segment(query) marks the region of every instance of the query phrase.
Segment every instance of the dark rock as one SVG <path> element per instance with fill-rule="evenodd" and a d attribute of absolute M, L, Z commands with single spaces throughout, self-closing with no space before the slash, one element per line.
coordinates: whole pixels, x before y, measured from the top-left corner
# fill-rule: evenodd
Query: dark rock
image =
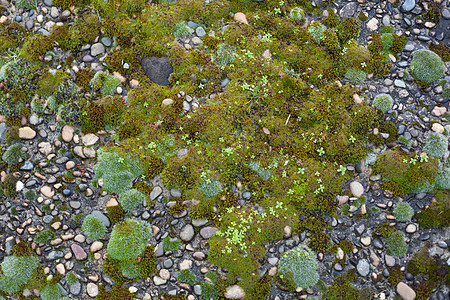
<path fill-rule="evenodd" d="M 372 242 L 372 244 L 373 244 L 375 248 L 379 249 L 383 249 L 384 247 L 383 243 L 382 242 L 379 238 L 374 238 Z"/>
<path fill-rule="evenodd" d="M 94 61 L 95 59 L 95 58 L 88 54 L 84 56 L 83 57 L 83 62 L 85 62 L 89 63 Z"/>
<path fill-rule="evenodd" d="M 169 76 L 173 73 L 173 69 L 167 57 L 144 57 L 142 61 L 142 67 L 147 77 L 153 82 L 159 85 L 164 86 L 169 86 Z"/>

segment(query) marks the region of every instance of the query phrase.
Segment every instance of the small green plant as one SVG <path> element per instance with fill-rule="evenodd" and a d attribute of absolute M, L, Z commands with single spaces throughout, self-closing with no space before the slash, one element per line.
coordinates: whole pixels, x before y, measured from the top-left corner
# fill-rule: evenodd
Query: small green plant
<path fill-rule="evenodd" d="M 100 90 L 101 94 L 105 96 L 114 94 L 118 85 L 120 84 L 120 80 L 107 72 L 102 71 L 98 71 L 90 81 L 90 85 L 92 89 L 96 90 Z"/>
<path fill-rule="evenodd" d="M 205 179 L 203 178 L 200 183 L 199 189 L 205 197 L 213 197 L 217 195 L 222 191 L 222 188 L 221 183 L 215 180 Z"/>
<path fill-rule="evenodd" d="M 48 283 L 40 292 L 41 298 L 43 300 L 57 300 L 61 299 L 61 293 L 57 285 L 57 284 Z"/>
<path fill-rule="evenodd" d="M 429 50 L 424 49 L 420 49 L 413 52 L 412 54 L 413 58 L 411 62 L 410 67 L 412 73 L 415 78 L 421 81 L 428 83 L 436 80 L 440 78 L 444 75 L 445 67 L 444 63 L 441 57 L 435 53 Z"/>
<path fill-rule="evenodd" d="M 326 26 L 321 23 L 315 23 L 309 27 L 308 30 L 308 31 L 313 38 L 318 43 L 322 42 L 324 39 L 324 33 L 326 30 L 327 29 Z"/>
<path fill-rule="evenodd" d="M 55 235 L 52 230 L 48 229 L 41 231 L 35 235 L 34 240 L 37 244 L 46 244 L 47 242 L 55 237 Z"/>
<path fill-rule="evenodd" d="M 120 202 L 123 209 L 130 211 L 134 210 L 139 204 L 143 204 L 146 198 L 145 194 L 140 191 L 136 189 L 131 189 L 121 194 L 119 198 L 119 202 Z"/>
<path fill-rule="evenodd" d="M 436 176 L 435 180 L 435 184 L 437 189 L 448 190 L 450 190 L 450 169 L 449 167 L 445 167 L 441 169 Z"/>
<path fill-rule="evenodd" d="M 37 7 L 38 1 L 39 0 L 16 0 L 16 7 L 18 8 L 22 8 L 35 9 Z"/>
<path fill-rule="evenodd" d="M 374 106 L 385 113 L 391 109 L 393 104 L 393 100 L 391 96 L 388 94 L 379 94 L 374 98 L 373 103 Z"/>
<path fill-rule="evenodd" d="M 147 245 L 147 241 L 152 235 L 151 226 L 145 221 L 140 222 L 130 219 L 125 219 L 123 222 L 116 224 L 111 234 L 111 237 L 107 247 L 107 254 L 113 259 L 119 260 L 134 259 L 144 252 Z"/>
<path fill-rule="evenodd" d="M 318 267 L 318 262 L 316 258 L 316 253 L 306 246 L 302 245 L 295 248 L 284 253 L 281 257 L 279 263 L 279 270 L 280 276 L 284 276 L 288 277 L 289 273 L 292 274 L 293 283 L 294 283 L 296 287 L 308 288 L 315 285 L 319 279 L 319 275 L 317 271 Z"/>
<path fill-rule="evenodd" d="M 427 153 L 427 154 L 435 157 L 440 158 L 444 155 L 448 148 L 448 141 L 446 137 L 442 134 L 435 132 L 430 132 L 428 136 L 425 141 L 424 148 L 423 146 L 423 151 Z"/>
<path fill-rule="evenodd" d="M 223 43 L 222 43 L 218 45 L 218 48 L 216 52 L 211 55 L 212 60 L 217 66 L 222 68 L 231 63 L 235 60 L 236 54 L 236 48 L 230 45 Z"/>
<path fill-rule="evenodd" d="M 401 256 L 405 255 L 408 249 L 408 246 L 405 241 L 405 236 L 403 232 L 401 231 L 396 231 L 392 233 L 391 233 L 387 239 L 386 238 L 386 243 L 388 247 L 388 251 L 386 252 L 390 255 L 395 256 Z"/>
<path fill-rule="evenodd" d="M 87 215 L 83 222 L 82 229 L 86 235 L 86 236 L 90 238 L 90 239 L 97 240 L 104 236 L 105 235 L 107 230 L 103 222 L 93 215 Z"/>
<path fill-rule="evenodd" d="M 7 164 L 12 165 L 18 164 L 21 159 L 24 160 L 27 158 L 27 154 L 22 150 L 23 144 L 20 143 L 16 143 L 8 147 L 8 148 L 3 154 L 2 158 Z"/>
<path fill-rule="evenodd" d="M 351 81 L 352 83 L 356 85 L 361 84 L 363 83 L 367 75 L 367 73 L 361 70 L 355 69 L 348 69 L 345 74 L 345 77 Z"/>
<path fill-rule="evenodd" d="M 31 255 L 21 256 L 12 255 L 4 258 L 3 262 L 1 264 L 1 269 L 3 273 L 0 276 L 0 290 L 9 293 L 14 293 L 20 290 L 19 286 L 26 284 L 31 278 L 33 274 L 37 268 L 39 264 L 39 259 L 35 256 Z"/>
<path fill-rule="evenodd" d="M 67 284 L 71 285 L 76 283 L 77 281 L 78 283 L 78 278 L 76 276 L 73 272 L 68 272 L 65 277 Z"/>
<path fill-rule="evenodd" d="M 176 238 L 170 238 L 168 235 L 167 237 L 163 239 L 163 247 L 164 251 L 175 251 L 179 250 L 183 242 L 180 239 Z"/>
<path fill-rule="evenodd" d="M 177 272 L 177 275 L 178 281 L 186 283 L 192 286 L 193 285 L 196 283 L 196 278 L 194 274 L 189 270 L 191 269 L 185 269 Z"/>
<path fill-rule="evenodd" d="M 180 22 L 176 23 L 173 30 L 173 33 L 176 38 L 181 38 L 179 37 L 185 36 L 190 34 L 189 28 L 184 20 Z"/>
<path fill-rule="evenodd" d="M 305 15 L 304 10 L 299 7 L 295 7 L 290 10 L 290 16 L 293 20 L 300 21 L 304 19 Z"/>
<path fill-rule="evenodd" d="M 396 220 L 401 221 L 410 221 L 414 214 L 414 211 L 412 207 L 406 202 L 401 202 L 397 203 L 393 211 Z"/>

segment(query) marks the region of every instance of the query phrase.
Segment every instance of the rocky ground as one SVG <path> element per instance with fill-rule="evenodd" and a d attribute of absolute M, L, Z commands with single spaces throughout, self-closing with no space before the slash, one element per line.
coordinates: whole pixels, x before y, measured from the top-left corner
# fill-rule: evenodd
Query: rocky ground
<path fill-rule="evenodd" d="M 79 129 L 68 125 L 60 127 L 52 114 L 41 117 L 34 114 L 22 122 L 20 137 L 28 157 L 14 175 L 18 178 L 17 191 L 24 195 L 28 190 L 36 193 L 35 199 L 17 198 L 13 201 L 3 201 L 0 205 L 0 260 L 6 255 L 10 255 L 16 239 L 21 238 L 30 242 L 46 269 L 47 274 L 74 272 L 80 281 L 69 286 L 63 279 L 58 285 L 62 293 L 72 299 L 88 299 L 97 296 L 99 285 L 114 282 L 100 270 L 105 255 L 108 236 L 96 241 L 86 238 L 76 220 L 77 215 L 95 214 L 109 229 L 111 225 L 105 207 L 118 203 L 113 195 L 100 191 L 99 187 L 93 184 L 96 153 L 102 143 L 114 137 L 114 132 L 100 132 L 96 134 L 82 134 Z M 350 203 L 363 194 L 368 201 L 359 207 L 351 206 L 349 215 L 327 220 L 333 229 L 330 235 L 335 244 L 346 238 L 356 246 L 350 254 L 338 253 L 338 259 L 347 256 L 347 265 L 343 266 L 335 262 L 336 257 L 327 253 L 319 253 L 319 278 L 328 284 L 350 266 L 356 267 L 363 280 L 359 287 L 370 286 L 378 299 L 395 299 L 397 294 L 404 299 L 415 299 L 413 288 L 417 283 L 417 278 L 408 272 L 395 290 L 381 278 L 389 274 L 387 267 L 400 266 L 403 271 L 413 254 L 425 245 L 429 246 L 431 255 L 437 255 L 450 266 L 450 232 L 447 226 L 444 230 L 424 229 L 414 219 L 409 222 L 396 222 L 391 209 L 400 201 L 407 201 L 417 213 L 432 202 L 434 195 L 430 193 L 411 194 L 399 199 L 380 187 L 380 177 L 371 175 L 370 158 L 356 165 L 347 167 L 354 175 L 347 185 L 354 197 L 341 196 L 339 201 Z M 341 17 L 358 16 L 361 12 L 368 17 L 358 41 L 366 45 L 368 36 L 382 25 L 393 25 L 397 34 L 406 36 L 408 40 L 399 60 L 392 57 L 393 67 L 387 78 L 367 80 L 358 88 L 371 99 L 379 93 L 390 93 L 396 101 L 392 110 L 397 112 L 392 118 L 401 123 L 397 131 L 411 143 L 412 148 L 422 145 L 428 131 L 450 132 L 449 103 L 442 95 L 442 86 L 435 85 L 424 91 L 419 89 L 410 76 L 405 76 L 414 50 L 427 47 L 429 43 L 450 42 L 450 17 L 449 2 L 445 0 L 440 23 L 424 22 L 416 18 L 431 2 L 417 3 L 413 0 L 406 0 L 396 9 L 390 2 L 362 1 L 354 2 L 336 2 L 336 9 Z M 170 215 L 168 209 L 181 194 L 177 189 L 168 190 L 161 183 L 160 177 L 148 181 L 153 188 L 151 199 L 157 202 L 151 207 L 141 206 L 132 213 L 136 219 L 151 220 L 159 272 L 159 276 L 127 285 L 137 299 L 158 299 L 162 291 L 173 295 L 186 290 L 189 299 L 201 299 L 201 288 L 199 284 L 190 285 L 176 281 L 177 270 L 190 269 L 195 275 L 205 274 L 210 270 L 218 270 L 207 260 L 208 240 L 218 228 L 210 227 L 208 220 L 192 221 L 185 211 L 179 215 Z M 18 9 L 9 1 L 1 0 L 9 13 L 0 18 L 1 23 L 6 18 L 17 21 L 27 29 L 47 35 L 60 22 L 71 22 L 74 13 L 52 6 L 52 0 L 44 0 L 36 10 Z M 280 254 L 308 239 L 308 234 L 293 234 L 286 227 L 285 238 L 266 245 L 266 254 L 260 268 L 261 274 L 276 275 Z M 97 43 L 83 46 L 81 60 L 75 62 L 72 69 L 75 77 L 77 70 L 87 66 L 97 71 L 105 67 L 104 56 L 115 45 L 112 37 L 99 37 Z M 405 233 L 409 250 L 405 256 L 398 258 L 386 254 L 385 239 L 374 234 L 375 228 L 385 221 L 389 222 Z M 202 43 L 201 37 L 206 34 L 204 28 L 190 22 L 191 34 L 180 41 L 187 50 Z M 281 300 L 295 298 L 303 299 L 318 295 L 318 289 L 308 289 L 307 295 L 297 296 L 274 285 L 269 299 Z M 57 235 L 46 245 L 33 243 L 33 237 L 37 232 L 51 227 Z M 162 240 L 170 235 L 182 240 L 180 250 L 164 252 Z M 186 111 L 205 101 L 180 92 L 180 96 L 185 98 L 184 107 Z M 450 288 L 442 285 L 433 294 L 432 299 L 450 299 Z M 365 219 L 358 219 L 356 214 L 376 208 L 380 211 Z M 229 289 L 229 299 L 239 299 L 240 289 L 236 286 Z M 158 66 L 164 69 L 164 62 L 148 62 L 144 70 Z M 5 123 L 0 123 L 0 141 L 4 144 Z M 126 99 L 126 86 L 119 86 L 116 91 Z M 446 80 L 450 82 L 449 66 L 447 62 Z M 54 53 L 58 57 L 64 57 L 68 53 Z M 44 60 L 57 60 L 49 54 Z M 317 6 L 322 0 L 312 0 Z M 384 150 L 375 147 L 375 153 Z"/>

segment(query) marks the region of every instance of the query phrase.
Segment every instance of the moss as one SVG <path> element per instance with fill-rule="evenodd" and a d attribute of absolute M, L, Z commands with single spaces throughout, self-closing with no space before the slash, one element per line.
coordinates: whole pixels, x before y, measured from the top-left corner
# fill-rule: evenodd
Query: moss
<path fill-rule="evenodd" d="M 125 280 L 122 274 L 120 267 L 119 261 L 113 259 L 109 257 L 107 257 L 103 264 L 102 268 L 103 272 L 109 276 L 118 284 L 122 284 Z"/>
<path fill-rule="evenodd" d="M 349 300 L 364 299 L 368 299 L 366 300 L 372 299 L 373 295 L 373 291 L 370 289 L 365 289 L 359 290 L 352 286 L 349 282 L 349 271 L 346 276 L 339 276 L 333 279 L 333 284 L 329 287 L 324 295 L 324 299 L 331 300 Z"/>
<path fill-rule="evenodd" d="M 308 245 L 313 251 L 320 252 L 324 252 L 328 250 L 331 246 L 332 242 L 329 236 L 324 232 L 320 232 L 316 233 L 312 233 L 310 241 Z"/>
<path fill-rule="evenodd" d="M 450 191 L 438 191 L 435 196 L 436 202 L 432 202 L 429 207 L 423 210 L 416 215 L 417 219 L 422 226 L 426 228 L 441 228 L 446 227 L 450 225 Z"/>
<path fill-rule="evenodd" d="M 83 222 L 82 229 L 88 238 L 95 240 L 102 238 L 105 235 L 107 230 L 104 224 L 98 218 L 93 215 L 87 215 Z"/>
<path fill-rule="evenodd" d="M 40 231 L 38 234 L 35 235 L 34 240 L 36 243 L 41 244 L 46 244 L 47 242 L 55 237 L 55 235 L 52 230 L 48 229 Z"/>
<path fill-rule="evenodd" d="M 391 286 L 396 287 L 399 282 L 402 281 L 403 277 L 403 272 L 401 271 L 401 267 L 398 265 L 396 265 L 392 267 L 387 267 L 388 271 L 389 271 L 388 280 L 391 285 Z"/>
<path fill-rule="evenodd" d="M 4 134 L 4 137 L 7 144 L 9 145 L 14 141 L 16 142 L 21 141 L 21 140 L 19 136 L 19 127 L 17 126 L 12 126 L 8 128 L 7 128 Z"/>
<path fill-rule="evenodd" d="M 358 19 L 363 22 L 367 21 L 368 17 L 367 15 L 362 12 L 360 12 L 358 16 Z"/>
<path fill-rule="evenodd" d="M 323 24 L 332 28 L 338 26 L 340 20 L 338 15 L 337 15 L 333 9 L 329 8 L 327 9 L 328 15 L 328 16 L 323 19 L 322 22 Z"/>
<path fill-rule="evenodd" d="M 23 46 L 20 50 L 20 55 L 29 61 L 38 60 L 38 59 L 43 60 L 43 55 L 44 55 L 53 48 L 53 44 L 51 38 L 40 34 L 36 34 L 38 35 L 33 35 L 27 38 L 26 38 L 25 42 Z"/>
<path fill-rule="evenodd" d="M 390 49 L 394 54 L 402 52 L 403 49 L 406 44 L 407 38 L 404 36 L 399 36 L 395 34 L 393 34 L 393 40 L 392 45 L 390 48 Z"/>
<path fill-rule="evenodd" d="M 419 251 L 414 254 L 414 255 L 408 263 L 407 267 L 407 271 L 412 274 L 416 276 L 420 274 L 429 275 L 431 275 L 434 270 L 435 270 L 437 266 L 436 262 L 430 255 L 427 247 L 422 247 Z"/>
<path fill-rule="evenodd" d="M 113 291 L 109 292 L 105 290 L 105 286 L 102 284 L 103 285 L 99 285 L 99 292 L 96 297 L 95 299 L 98 300 L 129 300 L 133 299 L 134 294 L 133 294 L 129 291 L 128 287 L 124 286 L 121 284 L 117 284 L 112 286 L 112 290 Z"/>
<path fill-rule="evenodd" d="M 450 47 L 441 41 L 436 45 L 433 43 L 429 45 L 429 49 L 437 54 L 441 57 L 444 62 L 446 62 L 450 60 Z"/>
<path fill-rule="evenodd" d="M 92 79 L 95 74 L 95 71 L 89 69 L 89 68 L 86 68 L 79 70 L 80 71 L 76 74 L 77 76 L 75 83 L 86 90 L 89 90 L 90 86 L 89 85 L 90 80 Z"/>
<path fill-rule="evenodd" d="M 413 52 L 412 54 L 413 58 L 411 62 L 410 67 L 412 74 L 418 81 L 423 81 L 429 83 L 438 79 L 442 77 L 444 74 L 445 65 L 441 57 L 435 53 L 429 50 L 424 49 L 420 49 Z"/>
<path fill-rule="evenodd" d="M 345 253 L 350 253 L 352 252 L 354 247 L 353 243 L 346 239 L 339 242 L 339 246 L 344 252 Z"/>
<path fill-rule="evenodd" d="M 163 247 L 164 251 L 178 251 L 183 243 L 180 239 L 174 238 L 167 236 L 167 237 L 163 239 Z"/>
<path fill-rule="evenodd" d="M 188 284 L 192 286 L 197 282 L 195 275 L 191 273 L 190 269 L 185 269 L 177 272 L 177 278 L 179 282 L 183 282 Z"/>
<path fill-rule="evenodd" d="M 18 180 L 18 179 L 15 178 L 13 174 L 7 174 L 4 181 L 2 182 L 2 186 L 4 193 L 5 196 L 10 199 L 14 199 L 17 195 L 16 188 L 16 184 Z"/>
<path fill-rule="evenodd" d="M 356 18 L 352 17 L 350 18 L 346 18 L 342 19 L 340 23 L 336 28 L 338 34 L 339 40 L 341 41 L 341 45 L 346 43 L 350 40 L 356 38 L 358 35 L 360 30 L 360 26 Z"/>
<path fill-rule="evenodd" d="M 53 94 L 58 91 L 59 86 L 63 80 L 65 76 L 65 74 L 60 70 L 58 70 L 54 75 L 49 72 L 44 72 L 44 74 L 39 78 L 37 86 L 38 86 L 38 90 L 37 93 L 42 97 L 47 97 Z"/>
<path fill-rule="evenodd" d="M 56 6 L 61 7 L 66 10 L 73 6 L 78 6 L 84 0 L 54 0 L 53 5 Z"/>
<path fill-rule="evenodd" d="M 388 249 L 387 253 L 390 255 L 397 256 L 401 256 L 405 255 L 409 248 L 405 241 L 405 236 L 403 232 L 401 231 L 396 231 L 392 233 L 391 233 L 386 240 L 386 242 Z"/>
<path fill-rule="evenodd" d="M 394 227 L 389 225 L 389 223 L 385 221 L 383 223 L 376 227 L 375 232 L 380 235 L 386 237 L 387 237 L 395 231 L 395 229 Z"/>

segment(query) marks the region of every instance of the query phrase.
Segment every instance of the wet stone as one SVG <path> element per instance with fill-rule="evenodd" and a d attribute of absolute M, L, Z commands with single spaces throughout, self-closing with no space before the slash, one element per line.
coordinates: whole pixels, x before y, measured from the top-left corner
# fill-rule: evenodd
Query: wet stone
<path fill-rule="evenodd" d="M 170 74 L 173 74 L 173 69 L 168 58 L 166 57 L 144 57 L 142 61 L 142 67 L 147 77 L 153 82 L 159 85 L 164 86 L 168 86 Z"/>

